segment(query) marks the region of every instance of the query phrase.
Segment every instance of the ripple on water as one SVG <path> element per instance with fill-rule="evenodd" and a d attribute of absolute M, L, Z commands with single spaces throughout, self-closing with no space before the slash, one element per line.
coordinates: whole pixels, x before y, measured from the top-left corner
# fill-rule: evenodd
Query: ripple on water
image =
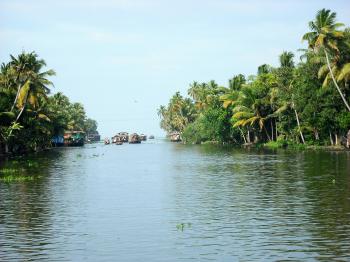
<path fill-rule="evenodd" d="M 350 154 L 346 152 L 337 153 L 327 152 L 301 152 L 250 150 L 204 146 L 186 146 L 177 144 L 152 142 L 147 144 L 115 146 L 89 145 L 82 148 L 63 148 L 29 157 L 41 164 L 36 168 L 29 168 L 26 173 L 41 175 L 35 182 L 0 183 L 0 261 L 138 261 L 142 259 L 149 261 L 170 261 L 183 260 L 218 261 L 246 260 L 251 261 L 292 260 L 350 260 Z M 11 166 L 11 161 L 4 164 Z"/>

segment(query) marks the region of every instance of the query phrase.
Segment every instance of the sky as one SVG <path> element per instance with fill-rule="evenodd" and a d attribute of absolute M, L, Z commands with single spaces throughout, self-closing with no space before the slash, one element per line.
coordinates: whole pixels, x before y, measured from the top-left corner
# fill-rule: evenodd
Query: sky
<path fill-rule="evenodd" d="M 229 78 L 240 73 L 247 75 L 256 74 L 257 67 L 262 64 L 278 65 L 278 55 L 285 51 L 293 51 L 299 57 L 298 49 L 306 47 L 306 43 L 301 42 L 302 35 L 308 31 L 308 22 L 312 20 L 319 9 L 326 8 L 336 12 L 339 20 L 350 27 L 350 0 L 283 0 L 247 0 L 243 1 L 227 0 L 102 0 L 0 0 L 0 62 L 8 62 L 10 54 L 16 55 L 23 51 L 34 51 L 46 61 L 48 68 L 54 69 L 58 75 L 50 79 L 55 83 L 51 93 L 62 92 L 68 96 L 71 101 L 83 103 L 88 116 L 98 121 L 98 131 L 104 136 L 111 136 L 120 131 L 136 132 L 163 136 L 164 132 L 160 129 L 157 108 L 168 103 L 169 98 L 178 90 L 185 96 L 190 83 L 214 80 L 221 85 L 226 86 Z"/>

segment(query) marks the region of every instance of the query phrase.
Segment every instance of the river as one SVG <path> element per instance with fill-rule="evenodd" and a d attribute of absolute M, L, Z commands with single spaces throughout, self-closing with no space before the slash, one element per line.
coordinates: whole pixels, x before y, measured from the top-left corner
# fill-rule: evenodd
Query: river
<path fill-rule="evenodd" d="M 227 147 L 173 144 L 160 139 L 140 144 L 108 145 L 90 144 L 80 148 L 60 148 L 0 163 L 3 167 L 20 166 L 23 173 L 36 177 L 33 181 L 11 182 L 0 182 L 0 261 L 225 261 L 264 261 L 287 260 L 329 261 L 335 259 L 350 261 L 350 152 L 252 150 Z"/>

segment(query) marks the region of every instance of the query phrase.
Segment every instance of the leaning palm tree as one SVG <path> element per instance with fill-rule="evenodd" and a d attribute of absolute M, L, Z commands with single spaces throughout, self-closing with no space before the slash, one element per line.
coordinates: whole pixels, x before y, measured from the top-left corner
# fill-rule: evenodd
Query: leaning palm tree
<path fill-rule="evenodd" d="M 323 51 L 326 58 L 326 61 L 329 72 L 334 84 L 336 87 L 346 107 L 350 112 L 350 107 L 336 81 L 332 67 L 330 59 L 330 55 L 332 55 L 334 60 L 331 62 L 335 63 L 339 56 L 339 52 L 338 43 L 344 36 L 344 32 L 337 29 L 345 25 L 341 23 L 336 23 L 336 13 L 326 9 L 322 9 L 317 13 L 315 21 L 310 21 L 309 26 L 311 31 L 305 34 L 301 39 L 308 41 L 309 47 L 310 48 L 317 52 Z"/>
<path fill-rule="evenodd" d="M 17 90 L 15 99 L 11 108 L 11 111 L 13 111 L 17 103 L 21 90 L 21 89 L 29 78 L 35 74 L 35 71 L 39 71 L 37 69 L 42 67 L 46 65 L 44 60 L 41 60 L 37 59 L 37 55 L 33 52 L 32 53 L 28 53 L 22 52 L 21 54 L 16 57 L 10 55 L 11 59 L 10 63 L 9 63 L 16 73 L 16 77 L 15 81 L 17 86 Z"/>
<path fill-rule="evenodd" d="M 36 53 L 30 53 L 26 66 L 25 71 L 22 72 L 22 75 L 24 75 L 26 80 L 22 86 L 20 87 L 15 99 L 15 104 L 20 110 L 16 122 L 20 118 L 28 102 L 33 108 L 37 108 L 39 105 L 39 97 L 47 100 L 47 96 L 50 92 L 49 86 L 52 86 L 53 84 L 47 77 L 55 75 L 55 73 L 53 70 L 41 71 L 46 64 L 44 60 L 38 60 Z"/>

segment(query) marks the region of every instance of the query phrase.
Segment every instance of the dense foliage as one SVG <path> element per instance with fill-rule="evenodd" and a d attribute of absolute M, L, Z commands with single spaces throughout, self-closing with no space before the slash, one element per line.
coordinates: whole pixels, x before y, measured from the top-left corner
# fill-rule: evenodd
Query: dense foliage
<path fill-rule="evenodd" d="M 192 98 L 183 98 L 178 91 L 170 100 L 168 106 L 161 106 L 158 112 L 161 118 L 161 127 L 169 133 L 180 132 L 185 142 L 198 143 L 208 141 L 239 143 L 253 143 L 268 142 L 283 145 L 294 143 L 325 145 L 341 144 L 341 138 L 345 137 L 350 127 L 349 87 L 350 77 L 350 28 L 344 28 L 343 24 L 336 22 L 336 13 L 323 9 L 317 12 L 315 20 L 309 23 L 310 31 L 301 38 L 308 43 L 308 49 L 303 49 L 299 64 L 295 65 L 294 60 L 294 54 L 290 52 L 283 52 L 279 57 L 280 64 L 277 68 L 264 64 L 258 68 L 257 75 L 246 77 L 240 74 L 230 79 L 227 87 L 220 86 L 213 81 L 206 83 L 193 82 L 188 90 L 188 95 Z"/>
<path fill-rule="evenodd" d="M 45 71 L 46 64 L 44 60 L 38 58 L 37 53 L 27 53 L 23 52 L 16 57 L 12 56 L 10 62 L 1 64 L 0 79 L 0 152 L 16 152 L 35 151 L 50 146 L 52 137 L 56 135 L 62 135 L 65 130 L 81 130 L 87 132 L 91 132 L 96 131 L 97 127 L 96 121 L 91 119 L 87 119 L 83 105 L 79 103 L 71 103 L 67 97 L 61 93 L 50 96 L 50 88 L 53 84 L 48 78 L 56 73 L 52 70 Z"/>

